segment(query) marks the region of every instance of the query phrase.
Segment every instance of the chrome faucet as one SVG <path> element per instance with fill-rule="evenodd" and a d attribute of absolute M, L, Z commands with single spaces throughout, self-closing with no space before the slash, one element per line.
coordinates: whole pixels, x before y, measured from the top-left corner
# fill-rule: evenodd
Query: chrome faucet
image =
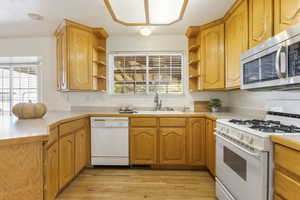
<path fill-rule="evenodd" d="M 157 111 L 161 110 L 162 106 L 162 100 L 160 100 L 158 92 L 155 93 L 154 102 L 155 106 L 154 110 Z"/>

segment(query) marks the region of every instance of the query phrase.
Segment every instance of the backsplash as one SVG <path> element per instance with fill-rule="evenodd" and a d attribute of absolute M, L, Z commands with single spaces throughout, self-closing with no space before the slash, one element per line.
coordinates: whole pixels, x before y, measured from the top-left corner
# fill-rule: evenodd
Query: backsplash
<path fill-rule="evenodd" d="M 299 107 L 300 97 L 300 91 L 258 91 L 244 91 L 238 90 L 240 91 L 233 91 L 229 93 L 229 106 L 234 108 L 235 109 L 255 110 L 260 111 L 265 111 L 269 110 L 270 107 L 278 107 L 282 106 L 291 108 L 294 107 Z"/>

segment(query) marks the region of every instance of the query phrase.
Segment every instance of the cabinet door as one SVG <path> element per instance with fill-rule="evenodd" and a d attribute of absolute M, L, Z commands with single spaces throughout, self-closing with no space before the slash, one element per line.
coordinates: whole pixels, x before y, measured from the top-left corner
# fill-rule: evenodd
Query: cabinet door
<path fill-rule="evenodd" d="M 57 81 L 57 88 L 60 89 L 67 89 L 67 67 L 68 63 L 67 58 L 67 40 L 66 27 L 65 27 L 63 28 L 62 28 L 56 37 L 57 39 Z"/>
<path fill-rule="evenodd" d="M 131 139 L 130 137 L 131 143 L 131 153 L 130 157 L 131 161 L 131 164 L 156 164 L 157 162 L 157 129 L 155 128 L 131 128 Z"/>
<path fill-rule="evenodd" d="M 274 0 L 274 17 L 275 23 L 274 27 L 275 29 L 275 34 L 279 33 L 283 31 L 289 27 L 296 24 L 300 22 L 300 0 Z"/>
<path fill-rule="evenodd" d="M 186 164 L 186 139 L 185 128 L 160 128 L 159 136 L 160 148 L 160 164 L 175 164 L 173 165 L 182 164 Z"/>
<path fill-rule="evenodd" d="M 87 135 L 85 127 L 83 127 L 75 132 L 75 172 L 76 174 L 80 172 L 87 164 L 88 161 L 87 156 Z"/>
<path fill-rule="evenodd" d="M 226 62 L 226 88 L 238 88 L 240 85 L 240 54 L 248 49 L 248 11 L 247 0 L 244 0 L 239 6 L 229 17 L 225 22 L 225 52 L 226 58 L 225 56 Z"/>
<path fill-rule="evenodd" d="M 91 33 L 81 29 L 70 26 L 69 29 L 69 77 L 70 89 L 77 90 L 92 90 L 92 49 L 91 45 L 92 41 L 92 37 Z"/>
<path fill-rule="evenodd" d="M 249 0 L 249 43 L 250 47 L 256 46 L 258 44 L 266 40 L 271 37 L 272 37 L 273 33 L 273 0 Z"/>
<path fill-rule="evenodd" d="M 216 89 L 223 89 L 225 86 L 225 77 L 224 70 L 225 72 L 224 57 L 224 24 L 220 24 L 205 30 L 201 32 L 201 68 L 202 74 L 201 72 L 201 77 L 203 84 L 205 90 Z"/>
<path fill-rule="evenodd" d="M 216 139 L 214 134 L 215 122 L 215 121 L 207 119 L 206 120 L 206 163 L 207 167 L 211 173 L 212 174 L 215 176 L 215 164 L 216 154 Z"/>
<path fill-rule="evenodd" d="M 71 134 L 60 138 L 59 145 L 59 165 L 60 185 L 60 189 L 61 189 L 74 177 L 75 173 L 75 142 L 74 144 L 75 140 L 74 134 Z"/>
<path fill-rule="evenodd" d="M 205 165 L 205 119 L 201 118 L 191 118 L 190 120 L 189 118 L 188 129 L 188 145 L 189 163 L 190 165 L 203 166 Z"/>
<path fill-rule="evenodd" d="M 46 152 L 46 177 L 45 190 L 46 188 L 45 195 L 47 200 L 53 200 L 57 194 L 59 190 L 59 163 L 58 161 L 59 157 L 58 146 L 58 142 L 55 142 Z"/>

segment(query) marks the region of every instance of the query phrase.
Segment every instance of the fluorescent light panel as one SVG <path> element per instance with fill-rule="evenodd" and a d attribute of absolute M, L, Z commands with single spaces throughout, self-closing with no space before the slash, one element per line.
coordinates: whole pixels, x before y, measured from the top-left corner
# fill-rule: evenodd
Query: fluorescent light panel
<path fill-rule="evenodd" d="M 183 8 L 184 0 L 149 0 L 149 16 L 150 24 L 168 24 L 173 22 L 179 19 L 182 8 Z"/>
<path fill-rule="evenodd" d="M 145 9 L 144 0 L 109 0 L 111 6 L 118 20 L 120 20 L 127 23 L 146 23 Z"/>

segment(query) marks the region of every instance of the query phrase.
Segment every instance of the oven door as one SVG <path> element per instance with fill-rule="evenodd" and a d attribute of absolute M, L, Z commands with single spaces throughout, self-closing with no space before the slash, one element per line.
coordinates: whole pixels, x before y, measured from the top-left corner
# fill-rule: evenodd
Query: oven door
<path fill-rule="evenodd" d="M 228 193 L 232 195 L 236 200 L 267 200 L 268 196 L 268 152 L 257 152 L 253 153 L 248 150 L 242 149 L 245 147 L 241 147 L 230 140 L 221 135 L 217 135 L 217 139 L 216 168 L 216 174 L 217 178 L 226 189 Z"/>

